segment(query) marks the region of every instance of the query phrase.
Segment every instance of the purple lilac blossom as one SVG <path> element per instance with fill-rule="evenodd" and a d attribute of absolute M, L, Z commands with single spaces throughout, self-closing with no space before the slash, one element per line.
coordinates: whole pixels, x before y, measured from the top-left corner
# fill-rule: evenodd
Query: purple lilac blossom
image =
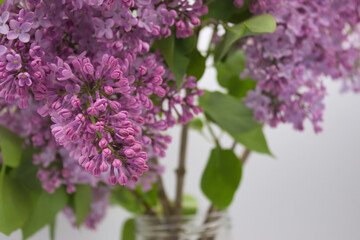
<path fill-rule="evenodd" d="M 343 79 L 345 86 L 351 86 L 355 91 L 359 91 L 359 70 L 355 63 L 359 61 L 359 50 L 351 45 L 347 48 L 343 48 L 343 43 L 347 42 L 349 36 L 345 30 L 360 32 L 358 27 L 360 20 L 359 16 L 360 10 L 358 1 L 354 0 L 324 2 L 303 0 L 296 1 L 260 0 L 250 6 L 254 14 L 269 13 L 275 17 L 278 26 L 275 33 L 253 37 L 249 39 L 241 46 L 245 51 L 247 62 L 245 71 L 242 77 L 250 77 L 257 82 L 256 90 L 249 92 L 245 102 L 248 107 L 253 109 L 255 118 L 272 126 L 277 126 L 280 122 L 291 123 L 298 130 L 303 130 L 305 119 L 309 119 L 313 124 L 315 132 L 321 131 L 322 114 L 325 107 L 323 101 L 326 91 L 324 84 L 324 75 L 333 79 Z"/>
<path fill-rule="evenodd" d="M 99 183 L 120 184 L 132 189 L 138 183 L 146 191 L 151 188 L 151 184 L 162 171 L 162 167 L 148 161 L 149 157 L 164 157 L 171 138 L 163 133 L 177 122 L 186 123 L 192 119 L 193 115 L 203 111 L 194 104 L 194 97 L 203 93 L 197 87 L 195 78 L 185 76 L 179 89 L 171 72 L 166 66 L 159 51 L 149 52 L 154 40 L 171 35 L 170 26 L 181 20 L 184 24 L 181 28 L 179 37 L 188 37 L 193 33 L 192 28 L 199 23 L 198 18 L 208 10 L 199 0 L 191 4 L 186 1 L 156 1 L 144 0 L 140 1 L 82 0 L 47 1 L 35 0 L 6 0 L 1 7 L 0 30 L 0 123 L 25 138 L 25 146 L 32 145 L 40 150 L 33 158 L 33 163 L 38 166 L 37 175 L 44 189 L 51 193 L 64 184 L 68 193 L 76 192 L 76 184 L 91 184 L 94 192 L 101 191 Z M 84 224 L 94 229 L 96 223 L 102 218 L 107 204 L 108 194 L 102 194 L 102 200 L 93 199 L 92 212 Z"/>

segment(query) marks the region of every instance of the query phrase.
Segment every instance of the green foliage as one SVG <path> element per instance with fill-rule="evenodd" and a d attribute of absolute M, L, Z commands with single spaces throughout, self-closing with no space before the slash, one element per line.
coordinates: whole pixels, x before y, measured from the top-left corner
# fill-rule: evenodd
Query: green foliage
<path fill-rule="evenodd" d="M 0 141 L 1 151 L 2 157 L 4 161 L 4 164 L 11 167 L 18 167 L 20 163 L 22 151 L 22 147 L 23 141 L 21 138 L 11 131 L 1 126 L 0 127 Z"/>
<path fill-rule="evenodd" d="M 185 195 L 183 196 L 182 205 L 183 208 L 182 213 L 184 215 L 193 215 L 197 213 L 198 207 L 198 203 L 196 198 L 190 195 Z"/>
<path fill-rule="evenodd" d="M 145 208 L 144 207 L 138 200 L 131 191 L 132 190 L 127 189 L 124 187 L 118 187 L 112 191 L 111 198 L 110 196 L 110 201 L 114 204 L 120 205 L 128 211 L 135 214 L 141 214 L 145 212 Z"/>
<path fill-rule="evenodd" d="M 20 184 L 15 180 L 5 175 L 5 171 L 3 171 L 0 177 L 0 231 L 6 235 L 10 235 L 14 231 L 22 227 L 28 219 L 30 215 L 31 199 L 28 191 Z"/>
<path fill-rule="evenodd" d="M 76 191 L 74 194 L 74 204 L 76 219 L 76 223 L 79 228 L 88 215 L 91 210 L 92 195 L 92 191 L 90 186 L 86 184 L 82 184 L 84 185 L 76 185 Z"/>
<path fill-rule="evenodd" d="M 245 106 L 245 104 L 240 100 L 228 95 L 218 92 L 210 92 L 206 91 L 203 96 L 200 97 L 200 105 L 204 110 L 206 115 L 208 115 L 212 121 L 232 136 L 235 140 L 251 150 L 272 155 L 271 154 L 266 142 L 265 138 L 261 131 L 261 125 L 253 117 L 253 112 Z M 251 136 L 251 140 L 247 139 Z"/>
<path fill-rule="evenodd" d="M 165 61 L 174 75 L 178 88 L 180 88 L 182 80 L 187 70 L 190 61 L 187 55 L 193 50 L 196 45 L 196 39 L 195 41 L 191 38 L 187 40 L 181 39 L 176 39 L 174 35 L 172 35 L 167 38 L 158 40 L 157 42 L 157 46 L 163 56 Z"/>
<path fill-rule="evenodd" d="M 174 54 L 174 62 L 176 62 L 171 69 L 175 77 L 178 89 L 181 87 L 181 84 L 183 80 L 183 78 L 186 72 L 190 61 L 189 58 L 181 48 L 177 45 L 175 45 Z"/>
<path fill-rule="evenodd" d="M 193 129 L 200 132 L 201 134 L 204 125 L 201 119 L 199 118 L 195 118 L 193 119 L 192 119 L 189 126 Z"/>
<path fill-rule="evenodd" d="M 37 167 L 32 163 L 33 155 L 37 151 L 31 147 L 27 147 L 23 152 L 21 159 L 17 168 L 13 168 L 8 171 L 5 171 L 5 167 L 2 168 L 2 172 L 0 178 L 0 231 L 7 235 L 20 228 L 22 229 L 23 235 L 23 239 L 26 239 L 48 224 L 54 224 L 56 214 L 68 203 L 68 196 L 64 188 L 59 188 L 52 194 L 47 193 L 46 191 L 42 189 L 39 179 L 36 177 Z"/>
<path fill-rule="evenodd" d="M 162 54 L 165 61 L 170 68 L 173 68 L 174 52 L 175 41 L 175 37 L 172 35 L 167 38 L 163 38 L 159 40 L 157 40 L 156 44 L 158 49 L 159 49 Z"/>
<path fill-rule="evenodd" d="M 46 225 L 53 222 L 58 212 L 63 209 L 66 204 L 68 200 L 68 196 L 64 187 L 58 189 L 52 194 L 50 194 L 45 191 L 42 191 L 35 204 L 31 211 L 30 217 L 29 218 L 22 228 L 23 236 L 25 239 L 31 236 Z"/>
<path fill-rule="evenodd" d="M 223 150 L 219 148 L 214 148 L 211 152 L 209 159 L 201 179 L 201 188 L 206 197 L 211 201 L 216 208 L 220 210 L 225 209 L 230 205 L 233 199 L 235 193 L 239 185 L 241 179 L 242 173 L 242 168 L 240 160 L 236 156 L 232 150 Z"/>
<path fill-rule="evenodd" d="M 200 97 L 200 106 L 204 109 L 206 113 L 210 115 L 213 120 L 221 127 L 230 133 L 237 134 L 242 134 L 251 130 L 261 125 L 253 118 L 253 112 L 245 106 L 242 101 L 235 98 L 219 92 L 213 92 L 205 91 L 204 95 Z"/>
<path fill-rule="evenodd" d="M 135 191 L 136 189 L 137 194 L 148 204 L 149 204 L 149 206 L 153 207 L 157 206 L 158 202 L 158 189 L 156 184 L 154 183 L 152 186 L 151 190 L 144 192 L 139 184 L 138 186 L 137 184 Z"/>
<path fill-rule="evenodd" d="M 184 55 L 188 56 L 190 54 L 195 50 L 196 50 L 197 40 L 195 35 L 192 35 L 186 38 L 176 38 L 175 41 L 175 48 L 177 48 L 182 51 Z M 175 58 L 174 63 L 177 63 L 177 59 Z"/>
<path fill-rule="evenodd" d="M 42 190 L 41 184 L 39 180 L 36 176 L 38 169 L 32 162 L 33 158 L 33 154 L 37 152 L 34 148 L 30 147 L 27 147 L 23 152 L 21 162 L 19 166 L 11 171 L 9 175 L 16 180 L 24 187 L 34 193 L 40 193 Z"/>
<path fill-rule="evenodd" d="M 256 85 L 256 82 L 249 79 L 240 79 L 240 73 L 244 71 L 245 65 L 245 57 L 243 51 L 240 50 L 228 56 L 224 62 L 218 62 L 215 66 L 217 70 L 217 79 L 219 84 L 223 87 L 227 89 L 229 94 L 237 98 L 241 98 L 245 97 L 248 91 L 254 89 Z"/>
<path fill-rule="evenodd" d="M 189 55 L 190 61 L 186 72 L 188 76 L 193 76 L 197 78 L 197 80 L 200 80 L 203 75 L 205 71 L 206 65 L 206 58 L 200 54 L 200 52 L 196 49 Z"/>
<path fill-rule="evenodd" d="M 273 33 L 276 28 L 276 24 L 275 20 L 271 15 L 267 14 L 256 16 L 245 21 L 230 27 L 226 27 L 226 33 L 222 42 L 216 47 L 214 56 L 215 62 L 220 61 L 228 52 L 231 46 L 237 41 L 243 37 L 268 33 Z"/>
<path fill-rule="evenodd" d="M 136 239 L 135 232 L 135 220 L 132 218 L 130 218 L 124 223 L 122 231 L 122 236 L 121 240 L 134 240 Z"/>
<path fill-rule="evenodd" d="M 19 165 L 19 168 L 9 169 L 11 171 L 5 171 L 6 166 L 2 166 L 2 171 L 0 177 L 0 231 L 7 235 L 20 228 L 28 221 L 32 208 L 35 203 L 39 193 L 40 193 L 41 189 L 40 183 L 36 176 L 36 168 L 32 163 L 32 155 L 35 151 L 31 148 L 27 148 L 22 156 L 21 160 L 15 165 Z M 8 145 L 13 141 L 9 139 L 16 139 L 15 144 L 18 142 L 17 136 L 12 136 L 12 133 L 2 129 L 2 133 L 6 132 L 6 136 L 11 136 L 7 141 Z"/>
<path fill-rule="evenodd" d="M 270 150 L 269 148 L 261 126 L 258 127 L 243 134 L 233 136 L 236 141 L 243 144 L 245 146 L 249 149 L 250 149 L 256 152 L 263 153 L 267 154 L 273 157 L 273 155 Z"/>
<path fill-rule="evenodd" d="M 205 17 L 227 22 L 237 23 L 251 17 L 251 14 L 248 8 L 249 6 L 249 1 L 247 0 L 244 1 L 244 6 L 240 9 L 235 7 L 234 5 L 234 1 L 230 0 L 214 0 L 216 1 L 211 1 L 207 4 L 208 6 L 208 13 Z"/>
<path fill-rule="evenodd" d="M 194 35 L 184 39 L 183 38 L 177 39 L 172 35 L 167 38 L 158 40 L 156 45 L 162 54 L 166 63 L 174 75 L 178 88 L 180 88 L 184 76 L 194 76 L 199 80 L 202 76 L 205 70 L 205 63 L 206 61 L 205 57 L 200 54 L 196 47 L 197 45 L 197 39 Z"/>

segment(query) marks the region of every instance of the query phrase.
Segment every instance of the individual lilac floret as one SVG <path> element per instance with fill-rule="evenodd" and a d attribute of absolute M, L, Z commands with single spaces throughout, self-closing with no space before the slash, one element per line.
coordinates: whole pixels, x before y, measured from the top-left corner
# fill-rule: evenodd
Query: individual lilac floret
<path fill-rule="evenodd" d="M 177 15 L 176 11 L 172 10 L 168 11 L 166 8 L 162 8 L 160 11 L 160 13 L 161 13 L 163 17 L 162 19 L 162 23 L 170 26 L 174 25 L 175 21 L 175 19 L 177 16 Z"/>
<path fill-rule="evenodd" d="M 7 34 L 9 31 L 9 25 L 8 27 L 7 23 L 9 16 L 9 12 L 5 11 L 6 12 L 3 12 L 0 18 L 0 33 L 3 34 Z"/>
<path fill-rule="evenodd" d="M 20 73 L 18 76 L 18 81 L 19 81 L 18 83 L 20 87 L 24 87 L 25 86 L 30 87 L 32 83 L 31 78 L 30 80 L 30 75 L 27 73 Z"/>
<path fill-rule="evenodd" d="M 115 22 L 114 21 L 113 19 L 108 19 L 105 21 L 100 20 L 102 19 L 96 18 L 95 17 L 94 22 L 97 28 L 97 32 L 96 34 L 97 38 L 101 38 L 104 36 L 108 39 L 112 39 L 113 37 L 113 32 L 111 28 L 113 27 Z"/>
<path fill-rule="evenodd" d="M 21 23 L 15 20 L 10 20 L 10 26 L 11 30 L 7 33 L 7 37 L 9 40 L 13 40 L 19 38 L 20 41 L 24 43 L 25 43 L 29 42 L 30 38 L 30 34 L 28 32 L 30 31 L 31 27 L 31 23 L 27 22 Z"/>
<path fill-rule="evenodd" d="M 138 22 L 136 18 L 132 17 L 131 13 L 129 12 L 125 12 L 123 16 L 124 18 L 120 20 L 120 25 L 123 26 L 125 31 L 127 32 L 131 31 L 132 27 L 136 25 Z"/>
<path fill-rule="evenodd" d="M 8 62 L 6 66 L 6 70 L 9 71 L 18 70 L 20 69 L 22 65 L 21 62 L 21 58 L 19 54 L 14 54 L 16 55 L 11 54 L 5 55 Z"/>

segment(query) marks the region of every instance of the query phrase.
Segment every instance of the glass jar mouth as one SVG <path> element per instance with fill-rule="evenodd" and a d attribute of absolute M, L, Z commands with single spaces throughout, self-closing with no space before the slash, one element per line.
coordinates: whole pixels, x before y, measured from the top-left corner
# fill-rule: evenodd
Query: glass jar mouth
<path fill-rule="evenodd" d="M 197 214 L 189 215 L 160 217 L 158 216 L 144 215 L 136 217 L 135 222 L 135 231 L 139 239 L 158 239 L 156 240 L 171 239 L 183 240 L 192 239 L 206 239 L 210 238 L 215 239 L 222 239 L 220 238 L 213 238 L 225 229 L 230 229 L 230 219 L 227 211 L 217 211 L 209 213 L 204 212 Z"/>

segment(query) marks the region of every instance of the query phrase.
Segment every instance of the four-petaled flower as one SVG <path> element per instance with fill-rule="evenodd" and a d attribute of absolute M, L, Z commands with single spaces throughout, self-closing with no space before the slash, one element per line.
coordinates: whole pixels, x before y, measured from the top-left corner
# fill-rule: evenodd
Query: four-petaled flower
<path fill-rule="evenodd" d="M 21 68 L 21 58 L 19 54 L 14 54 L 16 55 L 10 54 L 9 53 L 6 57 L 6 58 L 8 62 L 6 66 L 6 69 L 7 71 L 18 70 Z"/>
<path fill-rule="evenodd" d="M 96 36 L 98 38 L 104 37 L 102 36 L 106 35 L 104 36 L 108 39 L 112 39 L 113 37 L 113 32 L 111 28 L 113 27 L 115 23 L 113 19 L 107 19 L 105 22 L 100 19 L 96 18 L 95 17 L 94 22 L 97 27 L 97 31 Z"/>
<path fill-rule="evenodd" d="M 7 37 L 9 40 L 13 40 L 19 38 L 20 41 L 24 43 L 25 43 L 29 42 L 30 38 L 30 36 L 28 32 L 30 31 L 32 25 L 28 22 L 21 23 L 15 20 L 10 20 L 10 26 L 12 30 L 8 32 Z"/>
<path fill-rule="evenodd" d="M 120 25 L 123 26 L 125 31 L 128 32 L 132 29 L 132 26 L 135 26 L 138 22 L 136 18 L 132 17 L 131 13 L 129 12 L 125 12 L 123 16 L 124 18 L 120 20 Z"/>
<path fill-rule="evenodd" d="M 25 85 L 29 87 L 31 86 L 32 82 L 30 78 L 30 75 L 29 74 L 25 72 L 26 73 L 20 73 L 18 76 L 18 81 L 19 81 L 18 83 L 20 87 L 24 87 Z"/>
<path fill-rule="evenodd" d="M 175 23 L 175 19 L 177 15 L 176 11 L 174 10 L 170 10 L 169 12 L 166 8 L 162 8 L 160 11 L 160 13 L 161 13 L 163 17 L 162 19 L 162 23 L 166 25 L 171 26 Z"/>

